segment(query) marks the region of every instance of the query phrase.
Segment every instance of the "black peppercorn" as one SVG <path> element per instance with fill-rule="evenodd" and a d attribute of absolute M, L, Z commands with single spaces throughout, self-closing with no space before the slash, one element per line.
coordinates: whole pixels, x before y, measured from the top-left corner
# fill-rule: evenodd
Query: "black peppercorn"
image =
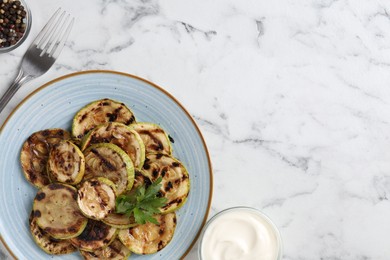
<path fill-rule="evenodd" d="M 14 45 L 22 38 L 26 30 L 26 24 L 27 14 L 22 4 L 19 0 L 0 0 L 0 48 L 7 47 Z"/>

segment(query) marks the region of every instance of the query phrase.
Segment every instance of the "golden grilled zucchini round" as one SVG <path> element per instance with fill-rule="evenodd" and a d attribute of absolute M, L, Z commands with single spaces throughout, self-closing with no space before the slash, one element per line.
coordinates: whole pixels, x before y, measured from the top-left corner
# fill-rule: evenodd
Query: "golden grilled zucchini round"
<path fill-rule="evenodd" d="M 173 236 L 176 226 L 176 214 L 173 212 L 168 214 L 162 215 L 156 215 L 155 217 L 159 224 L 159 225 L 154 224 L 149 222 L 145 224 L 136 226 L 128 229 L 123 229 L 119 231 L 118 236 L 122 243 L 131 251 L 137 254 L 150 254 L 155 253 L 159 251 L 165 247 L 171 240 Z"/>
<path fill-rule="evenodd" d="M 73 119 L 72 130 L 72 135 L 76 138 L 81 138 L 91 130 L 97 126 L 104 123 L 109 122 L 118 122 L 126 124 L 126 125 L 135 122 L 135 118 L 133 113 L 125 104 L 109 99 L 101 99 L 93 102 L 87 105 L 79 111 L 77 113 Z"/>
<path fill-rule="evenodd" d="M 85 179 L 96 177 L 103 177 L 107 178 L 113 182 L 116 186 L 117 192 L 117 196 L 123 192 L 132 188 L 134 180 L 134 168 L 131 160 L 127 154 L 121 149 L 117 146 L 113 144 L 107 143 L 101 143 L 89 146 L 84 152 L 86 166 L 85 173 Z"/>
<path fill-rule="evenodd" d="M 36 222 L 36 218 L 34 216 L 33 211 L 32 211 L 29 218 L 29 224 L 30 230 L 34 240 L 38 246 L 46 252 L 46 253 L 54 255 L 59 255 L 71 253 L 77 250 L 70 242 L 70 241 L 66 239 L 64 240 L 60 240 L 52 238 L 50 235 L 45 232 L 38 226 Z"/>
<path fill-rule="evenodd" d="M 104 259 L 104 260 L 108 259 L 113 260 L 123 260 L 128 259 L 128 258 L 131 254 L 131 252 L 127 247 L 123 245 L 119 239 L 115 239 L 108 247 L 102 249 L 98 249 L 93 252 L 91 252 L 80 250 L 80 254 L 82 255 L 85 260 L 100 260 Z"/>
<path fill-rule="evenodd" d="M 73 185 L 78 184 L 82 179 L 84 175 L 85 165 L 84 155 L 78 147 L 73 143 L 69 141 L 61 141 L 50 150 L 49 156 L 47 164 L 47 170 L 49 178 L 53 182 L 58 182 L 65 183 Z"/>
<path fill-rule="evenodd" d="M 87 225 L 81 234 L 77 237 L 70 239 L 71 243 L 75 246 L 81 250 L 92 252 L 98 249 L 107 247 L 113 242 L 116 237 L 117 233 L 117 229 L 109 226 L 100 221 L 89 219 Z"/>
<path fill-rule="evenodd" d="M 116 200 L 115 192 L 116 188 L 114 183 L 108 179 L 101 177 L 97 177 L 83 182 L 78 190 L 78 194 L 77 201 L 80 209 L 84 215 L 88 217 L 93 219 L 100 220 L 106 217 L 107 215 L 115 210 L 115 198 Z"/>
<path fill-rule="evenodd" d="M 55 183 L 51 183 L 38 191 L 34 199 L 33 206 L 33 213 L 39 227 L 53 237 L 57 239 L 66 239 L 78 236 L 84 229 L 87 223 L 87 218 L 84 217 L 79 208 L 77 202 L 77 189 L 67 184 Z"/>
<path fill-rule="evenodd" d="M 83 139 L 81 147 L 82 150 L 85 150 L 89 145 L 99 143 L 113 143 L 119 147 L 128 154 L 132 161 L 135 169 L 141 169 L 145 158 L 145 147 L 143 142 L 139 134 L 135 131 L 131 129 L 126 125 L 121 123 L 115 122 L 111 122 L 98 126 L 89 132 Z"/>
<path fill-rule="evenodd" d="M 40 131 L 34 133 L 27 139 L 23 145 L 20 156 L 21 164 L 24 174 L 26 178 L 30 183 L 38 188 L 40 188 L 50 183 L 49 176 L 48 178 L 46 167 L 50 149 L 57 144 L 63 140 L 67 140 L 71 138 L 70 133 L 62 129 L 48 129 Z"/>
<path fill-rule="evenodd" d="M 155 154 L 147 154 L 143 168 L 143 173 L 153 182 L 160 177 L 162 178 L 160 193 L 161 197 L 167 198 L 167 202 L 165 206 L 160 209 L 161 213 L 166 213 L 174 211 L 179 208 L 184 204 L 187 199 L 189 193 L 190 187 L 190 181 L 188 173 L 186 169 L 182 163 L 178 160 L 166 154 L 157 153 Z"/>
<path fill-rule="evenodd" d="M 139 123 L 134 123 L 129 126 L 136 131 L 140 135 L 145 146 L 145 153 L 159 153 L 172 154 L 172 147 L 168 135 L 161 127 L 157 125 L 152 123 L 142 122 L 137 122 Z"/>

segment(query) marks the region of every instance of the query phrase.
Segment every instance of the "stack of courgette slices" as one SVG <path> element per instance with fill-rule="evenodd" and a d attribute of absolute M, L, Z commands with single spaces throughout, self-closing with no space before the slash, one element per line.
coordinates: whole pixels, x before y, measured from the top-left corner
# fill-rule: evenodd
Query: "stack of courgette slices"
<path fill-rule="evenodd" d="M 29 220 L 29 225 L 33 239 L 46 253 L 56 255 L 72 253 L 78 249 L 83 259 L 127 259 L 132 252 L 136 254 L 152 254 L 161 250 L 172 240 L 177 222 L 175 211 L 184 204 L 189 194 L 190 184 L 188 172 L 182 163 L 172 155 L 171 137 L 157 124 L 136 121 L 134 114 L 125 104 L 109 99 L 103 99 L 92 102 L 80 110 L 74 117 L 71 132 L 56 128 L 35 132 L 26 140 L 22 148 L 20 158 L 24 175 L 29 182 L 39 189 L 36 194 Z M 161 214 L 154 216 L 158 223 L 137 224 L 133 216 L 128 216 L 116 213 L 115 204 L 117 196 L 133 192 L 140 185 L 147 186 L 162 178 L 159 196 L 167 198 L 167 204 L 159 209 Z"/>

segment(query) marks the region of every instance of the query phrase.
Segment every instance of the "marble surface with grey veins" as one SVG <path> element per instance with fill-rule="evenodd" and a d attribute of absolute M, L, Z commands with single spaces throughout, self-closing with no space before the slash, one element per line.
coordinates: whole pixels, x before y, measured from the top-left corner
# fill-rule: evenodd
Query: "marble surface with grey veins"
<path fill-rule="evenodd" d="M 7 54 L 0 54 L 0 94 L 4 93 L 14 76 L 22 55 L 33 38 L 55 10 L 61 6 L 76 16 L 76 25 L 72 31 L 71 38 L 54 67 L 44 76 L 25 85 L 1 114 L 1 123 L 25 96 L 43 83 L 62 75 L 82 70 L 105 69 L 127 72 L 147 79 L 163 87 L 182 103 L 197 122 L 206 140 L 213 164 L 214 178 L 213 198 L 209 217 L 228 207 L 242 205 L 256 207 L 269 216 L 281 230 L 284 247 L 284 260 L 336 259 L 371 260 L 390 259 L 389 233 L 390 229 L 390 1 L 336 0 L 248 0 L 244 1 L 222 0 L 164 0 L 28 0 L 33 14 L 33 25 L 30 36 L 20 48 Z M 185 259 L 197 259 L 196 245 Z M 4 259 L 6 253 L 3 248 L 0 258 Z"/>

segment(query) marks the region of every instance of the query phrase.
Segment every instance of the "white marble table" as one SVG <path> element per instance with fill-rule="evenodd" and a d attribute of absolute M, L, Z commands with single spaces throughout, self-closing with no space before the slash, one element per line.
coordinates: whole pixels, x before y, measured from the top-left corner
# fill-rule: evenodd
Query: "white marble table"
<path fill-rule="evenodd" d="M 170 0 L 161 1 L 149 0 L 82 0 L 28 0 L 34 16 L 30 38 L 18 49 L 8 54 L 0 54 L 0 95 L 5 91 L 14 76 L 22 55 L 30 42 L 53 12 L 60 6 L 69 11 L 77 18 L 71 38 L 55 66 L 44 76 L 26 85 L 1 114 L 1 124 L 15 106 L 30 92 L 49 80 L 72 72 L 94 69 L 110 69 L 134 74 L 154 82 L 164 88 L 178 99 L 195 118 L 206 140 L 212 159 L 214 174 L 214 191 L 210 216 L 225 208 L 238 205 L 254 206 L 267 214 L 280 229 L 284 243 L 284 259 L 293 260 L 308 259 L 390 259 L 389 233 L 390 227 L 390 1 L 307 0 L 295 1 Z M 197 259 L 195 247 L 185 259 Z"/>

